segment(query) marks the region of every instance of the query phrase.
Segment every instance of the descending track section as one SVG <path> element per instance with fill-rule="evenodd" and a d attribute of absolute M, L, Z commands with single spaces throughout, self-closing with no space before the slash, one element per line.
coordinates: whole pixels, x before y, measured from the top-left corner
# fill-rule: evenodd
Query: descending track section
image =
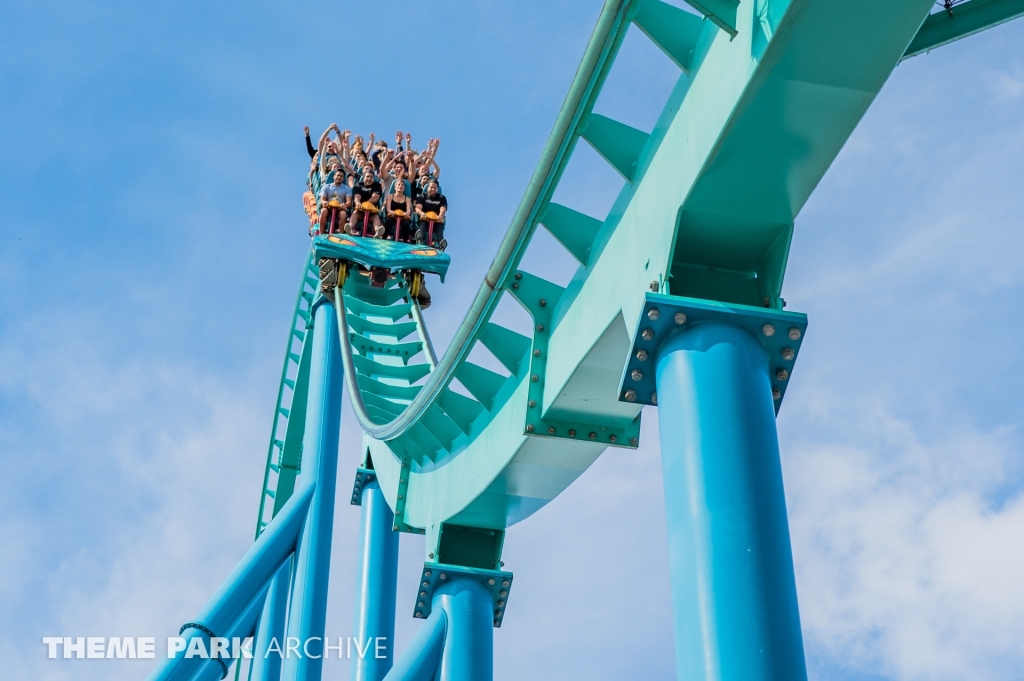
<path fill-rule="evenodd" d="M 768 324 L 782 309 L 781 291 L 795 217 L 928 16 L 931 0 L 900 3 L 872 0 L 864 10 L 849 16 L 846 0 L 700 4 L 698 14 L 655 0 L 608 0 L 532 179 L 471 307 L 443 357 L 435 361 L 421 314 L 398 270 L 383 288 L 371 285 L 370 278 L 350 276 L 334 294 L 350 402 L 365 436 L 363 467 L 375 473 L 400 530 L 426 533 L 428 558 L 442 559 L 445 527 L 489 529 L 500 537 L 480 567 L 499 564 L 501 531 L 543 507 L 577 477 L 608 447 L 637 447 L 642 405 L 657 404 L 648 367 L 630 353 L 640 335 L 652 331 L 641 323 L 651 291 L 752 316 L 751 324 Z M 629 27 L 636 26 L 680 68 L 680 77 L 653 130 L 646 133 L 592 111 Z M 576 144 L 583 139 L 623 178 L 624 185 L 609 214 L 600 220 L 551 201 Z M 521 269 L 519 265 L 539 225 L 545 227 L 580 264 L 566 289 Z M 506 293 L 532 317 L 532 335 L 521 335 L 491 320 Z M 785 393 L 798 346 L 770 366 L 776 411 Z M 505 367 L 501 374 L 467 360 L 479 343 Z"/>

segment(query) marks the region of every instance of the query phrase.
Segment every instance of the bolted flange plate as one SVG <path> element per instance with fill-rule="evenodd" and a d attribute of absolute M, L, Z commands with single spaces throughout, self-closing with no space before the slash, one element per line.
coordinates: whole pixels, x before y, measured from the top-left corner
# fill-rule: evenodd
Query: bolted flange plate
<path fill-rule="evenodd" d="M 656 406 L 656 365 L 659 349 L 674 334 L 702 323 L 721 322 L 737 325 L 751 332 L 766 349 L 775 410 L 778 414 L 807 326 L 807 316 L 801 313 L 653 293 L 648 293 L 634 336 L 633 346 L 620 383 L 618 400 Z"/>
<path fill-rule="evenodd" d="M 493 601 L 493 627 L 500 628 L 514 575 L 509 572 L 472 568 L 436 563 L 425 563 L 417 591 L 417 597 L 413 617 L 418 618 L 428 618 L 432 610 L 432 600 L 435 590 L 451 579 L 457 578 L 469 578 L 480 583 L 490 591 Z"/>
<path fill-rule="evenodd" d="M 361 506 L 362 494 L 365 485 L 370 482 L 376 480 L 376 475 L 374 470 L 358 467 L 356 471 L 351 504 Z"/>

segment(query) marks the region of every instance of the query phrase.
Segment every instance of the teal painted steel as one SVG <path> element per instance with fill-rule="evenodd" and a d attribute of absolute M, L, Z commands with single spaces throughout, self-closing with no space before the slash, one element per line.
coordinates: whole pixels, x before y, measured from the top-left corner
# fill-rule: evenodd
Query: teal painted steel
<path fill-rule="evenodd" d="M 501 627 L 513 580 L 513 573 L 504 571 L 469 567 L 435 562 L 429 562 L 424 564 L 420 579 L 418 594 L 412 616 L 418 619 L 431 617 L 435 604 L 435 595 L 441 592 L 442 587 L 454 580 L 468 580 L 477 582 L 490 596 L 489 611 L 493 613 L 492 619 L 494 628 Z M 427 540 L 433 550 L 437 550 L 436 541 Z"/>
<path fill-rule="evenodd" d="M 640 155 L 648 141 L 649 134 L 598 114 L 591 113 L 581 130 L 581 134 L 602 157 L 628 182 L 632 183 L 636 174 L 637 164 Z"/>
<path fill-rule="evenodd" d="M 447 629 L 436 681 L 490 681 L 493 677 L 493 663 L 492 596 L 490 590 L 476 580 L 467 577 L 455 576 L 437 589 L 433 599 L 433 607 L 444 612 L 447 618 Z"/>
<path fill-rule="evenodd" d="M 253 646 L 254 654 L 248 677 L 250 681 L 279 681 L 282 667 L 282 657 L 274 653 L 267 654 L 273 647 L 273 641 L 277 641 L 277 649 L 280 649 L 285 638 L 285 629 L 288 598 L 291 581 L 292 559 L 287 559 L 273 578 L 260 619 Z"/>
<path fill-rule="evenodd" d="M 533 177 L 486 277 L 446 355 L 437 360 L 418 305 L 400 279 L 375 288 L 358 267 L 334 293 L 335 320 L 317 291 L 317 255 L 393 270 L 447 272 L 448 256 L 422 247 L 343 236 L 318 237 L 304 267 L 276 404 L 255 545 L 192 629 L 192 637 L 253 628 L 248 618 L 263 608 L 265 631 L 281 626 L 283 575 L 295 545 L 296 503 L 310 506 L 296 561 L 288 633 L 304 640 L 323 635 L 343 370 L 377 481 L 364 477 L 366 554 L 383 575 L 367 566 L 362 583 L 364 630 L 388 630 L 386 603 L 374 610 L 369 592 L 392 591 L 388 540 L 395 530 L 426 533 L 428 550 L 439 548 L 444 527 L 475 537 L 481 527 L 499 531 L 531 515 L 565 489 L 608 445 L 637 446 L 641 403 L 660 404 L 672 414 L 661 419 L 680 678 L 805 679 L 772 406 L 781 401 L 804 328 L 801 315 L 783 312 L 781 293 L 796 216 L 897 63 L 906 58 L 1024 13 L 1024 0 L 970 0 L 947 13 L 928 16 L 931 0 L 865 0 L 852 11 L 845 0 L 692 0 L 706 21 L 658 0 L 608 0 Z M 441 679 L 488 679 L 492 673 L 491 625 L 500 625 L 511 580 L 492 570 L 486 579 L 465 566 L 427 565 L 415 614 L 430 616 L 410 655 L 387 678 L 433 678 L 439 658 Z M 650 134 L 592 112 L 631 21 L 684 71 Z M 625 179 L 610 213 L 601 220 L 549 202 L 581 136 Z M 539 223 L 582 265 L 565 289 L 518 268 Z M 510 293 L 532 317 L 533 335 L 523 336 L 489 321 L 504 293 Z M 178 658 L 160 666 L 157 679 L 212 675 L 217 668 Z M 288 662 L 287 679 L 320 678 L 320 661 L 306 657 Z M 509 372 L 495 372 L 465 361 L 479 341 Z M 293 494 L 301 450 L 310 485 Z M 764 329 L 776 322 L 798 336 L 773 336 Z M 650 315 L 664 311 L 686 314 L 682 323 Z M 278 567 L 267 605 L 258 600 Z M 477 554 L 445 548 L 467 564 Z M 487 558 L 500 565 L 500 540 Z M 458 394 L 457 380 L 474 398 Z M 380 678 L 382 666 L 364 676 Z"/>
<path fill-rule="evenodd" d="M 397 660 L 395 665 L 384 679 L 387 681 L 435 681 L 444 644 L 448 620 L 443 609 L 438 609 L 417 632 L 404 652 Z"/>
<path fill-rule="evenodd" d="M 294 487 L 294 478 L 297 471 L 289 465 L 285 467 L 285 480 L 279 478 L 283 466 L 288 462 L 298 462 L 298 445 L 302 442 L 287 437 L 290 410 L 284 407 L 290 395 L 292 402 L 298 396 L 301 400 L 305 389 L 300 378 L 300 356 L 296 351 L 297 347 L 300 353 L 309 326 L 312 302 L 317 292 L 318 273 L 311 248 L 305 260 L 289 329 L 288 340 L 272 424 L 256 531 L 256 538 L 289 498 Z M 274 499 L 272 511 L 267 518 L 266 508 L 268 499 Z M 298 421 L 300 426 L 305 425 L 301 417 Z M 295 443 L 295 446 L 288 447 L 289 442 Z M 298 432 L 301 438 L 301 427 Z"/>
<path fill-rule="evenodd" d="M 737 25 L 738 8 L 740 4 L 739 0 L 687 0 L 687 2 L 733 38 L 738 34 Z"/>
<path fill-rule="evenodd" d="M 927 18 L 905 53 L 903 59 L 913 57 L 1020 17 L 1024 15 L 1024 0 L 972 0 L 953 6 L 949 11 L 943 10 L 936 11 Z"/>
<path fill-rule="evenodd" d="M 580 264 L 586 266 L 589 261 L 590 250 L 602 224 L 600 220 L 555 203 L 549 203 L 539 220 L 548 230 L 577 260 Z"/>
<path fill-rule="evenodd" d="M 619 391 L 619 400 L 638 404 L 657 405 L 654 369 L 659 350 L 676 334 L 706 323 L 729 323 L 745 329 L 764 347 L 768 361 L 771 388 L 776 414 L 782 403 L 807 329 L 807 316 L 802 313 L 784 311 L 651 293 L 646 295 L 646 304 L 635 328 L 633 345 L 628 362 L 622 376 Z"/>
<path fill-rule="evenodd" d="M 759 681 L 803 681 L 806 674 L 766 348 L 748 330 L 728 323 L 707 322 L 672 336 L 657 355 L 657 386 L 676 645 L 677 675 L 680 681 L 718 681 L 726 678 Z"/>
<path fill-rule="evenodd" d="M 285 657 L 283 678 L 301 681 L 319 679 L 323 664 L 322 655 L 325 627 L 335 499 L 343 385 L 343 375 L 338 329 L 333 323 L 334 309 L 329 303 L 315 307 L 306 425 L 303 443 L 303 476 L 316 486 L 307 517 L 299 538 L 295 558 L 295 570 L 290 601 L 287 634 L 304 642 L 303 656 Z"/>
<path fill-rule="evenodd" d="M 392 667 L 395 641 L 394 637 L 399 545 L 399 534 L 393 530 L 394 516 L 388 506 L 376 480 L 371 480 L 363 486 L 361 493 L 361 512 L 356 600 L 353 634 L 361 647 L 374 638 L 374 643 L 368 646 L 374 653 L 363 656 L 357 655 L 352 657 L 350 678 L 354 681 L 381 681 Z M 383 639 L 383 655 L 377 657 L 377 638 Z"/>
<path fill-rule="evenodd" d="M 313 241 L 313 248 L 317 258 L 335 258 L 360 264 L 369 267 L 377 267 L 393 270 L 416 270 L 438 274 L 443 283 L 451 258 L 445 253 L 434 248 L 422 245 L 401 243 L 384 239 L 356 237 L 345 235 L 331 235 L 329 236 L 317 236 Z"/>
<path fill-rule="evenodd" d="M 683 10 L 658 0 L 644 0 L 633 18 L 635 24 L 684 72 L 690 73 L 694 53 L 705 27 L 705 23 L 701 18 Z"/>
<path fill-rule="evenodd" d="M 245 554 L 239 563 L 193 622 L 200 624 L 217 636 L 225 636 L 266 589 L 268 584 L 294 550 L 317 486 L 312 482 L 302 486 L 292 497 L 282 510 Z M 185 659 L 183 650 L 175 656 L 164 659 L 148 677 L 150 681 L 185 681 L 210 660 L 194 657 Z M 189 628 L 187 639 L 202 638 L 206 641 L 209 636 L 194 628 Z"/>

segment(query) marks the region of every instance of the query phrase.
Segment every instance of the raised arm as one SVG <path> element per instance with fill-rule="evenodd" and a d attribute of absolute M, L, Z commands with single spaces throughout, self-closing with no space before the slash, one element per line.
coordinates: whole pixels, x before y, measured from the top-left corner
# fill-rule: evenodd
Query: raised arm
<path fill-rule="evenodd" d="M 341 141 L 341 150 L 346 163 L 349 163 L 351 154 L 349 143 L 351 133 L 348 129 L 340 133 Z"/>
<path fill-rule="evenodd" d="M 316 156 L 317 149 L 313 147 L 310 136 L 309 126 L 304 126 L 304 134 L 307 151 L 309 155 L 311 160 Z"/>
<path fill-rule="evenodd" d="M 431 165 L 434 170 L 432 174 L 435 179 L 440 179 L 441 170 L 435 158 L 432 154 L 427 160 L 428 172 Z"/>
<path fill-rule="evenodd" d="M 391 150 L 387 150 L 386 152 L 383 152 L 379 172 L 380 177 L 382 182 L 394 181 L 394 177 L 392 171 L 397 158 Z"/>

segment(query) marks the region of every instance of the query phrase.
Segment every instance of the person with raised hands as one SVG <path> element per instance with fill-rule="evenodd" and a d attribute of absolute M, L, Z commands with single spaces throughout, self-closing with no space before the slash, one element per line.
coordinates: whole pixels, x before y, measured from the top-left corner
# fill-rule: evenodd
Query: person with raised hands
<path fill-rule="evenodd" d="M 382 192 L 381 184 L 377 181 L 373 173 L 372 166 L 367 161 L 363 168 L 362 180 L 354 185 L 352 189 L 354 207 L 349 225 L 349 233 L 355 236 L 369 236 L 382 237 L 384 233 L 384 228 L 381 222 L 379 211 L 379 204 Z"/>

